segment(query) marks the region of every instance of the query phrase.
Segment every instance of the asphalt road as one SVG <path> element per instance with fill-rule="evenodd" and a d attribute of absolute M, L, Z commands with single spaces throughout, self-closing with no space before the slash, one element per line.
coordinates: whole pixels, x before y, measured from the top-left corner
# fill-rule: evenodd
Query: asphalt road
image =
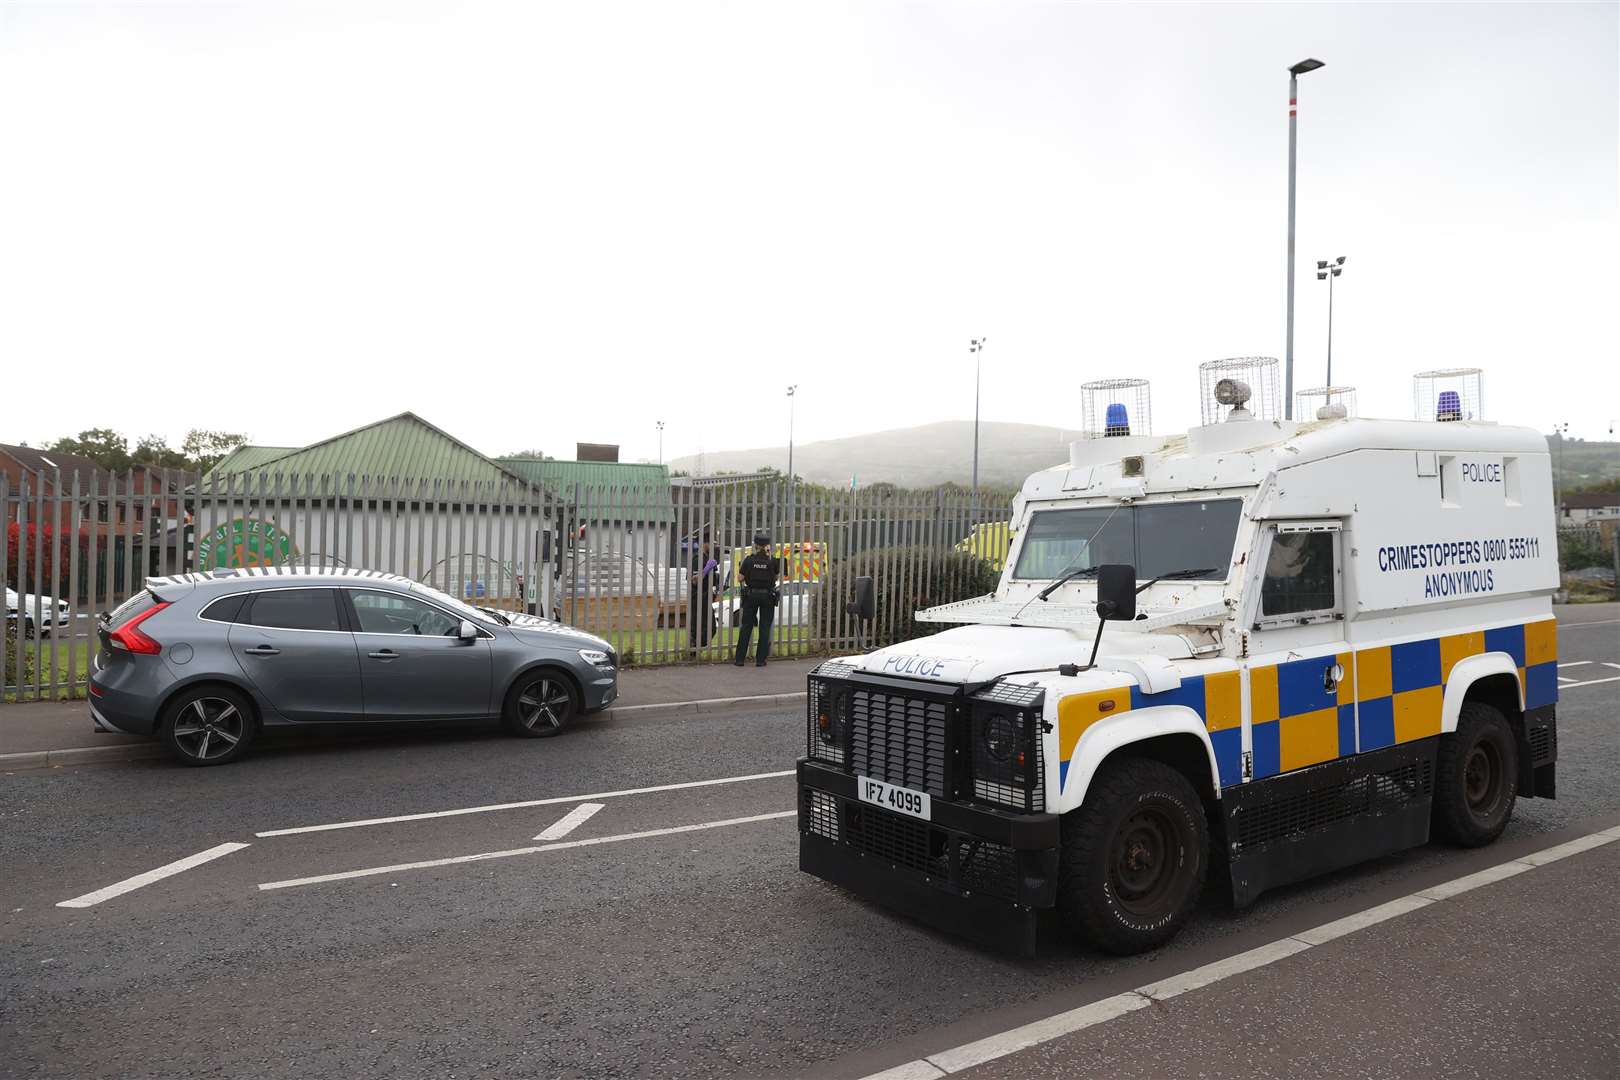
<path fill-rule="evenodd" d="M 281 746 L 224 769 L 185 770 L 157 761 L 0 775 L 0 1076 L 750 1076 L 779 1071 L 853 1076 L 1043 1008 L 1067 995 L 1177 971 L 1500 858 L 1433 845 L 1271 894 L 1241 913 L 1211 897 L 1175 943 L 1148 958 L 1107 959 L 1051 934 L 1033 963 L 1000 957 L 901 920 L 797 872 L 794 820 L 793 789 L 790 775 L 592 799 L 602 807 L 559 840 L 534 839 L 577 808 L 579 796 L 790 770 L 803 742 L 800 710 L 589 723 L 551 742 L 461 732 Z M 1609 606 L 1562 612 L 1560 661 L 1570 663 L 1560 706 L 1559 799 L 1521 801 L 1501 849 L 1528 848 L 1620 814 L 1620 681 L 1620 629 Z M 229 841 L 249 845 L 90 907 L 55 905 Z M 560 802 L 271 836 L 260 832 L 548 799 Z M 1614 934 L 1593 934 L 1588 952 L 1620 970 Z M 1612 874 L 1613 862 L 1571 861 L 1568 872 Z M 390 867 L 386 872 L 328 880 L 303 879 Z"/>

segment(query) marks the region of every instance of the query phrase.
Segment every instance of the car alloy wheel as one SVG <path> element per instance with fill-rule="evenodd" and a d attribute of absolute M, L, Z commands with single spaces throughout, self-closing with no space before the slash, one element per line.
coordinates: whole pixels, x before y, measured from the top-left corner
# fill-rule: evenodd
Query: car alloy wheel
<path fill-rule="evenodd" d="M 528 683 L 520 693 L 516 701 L 518 721 L 527 732 L 535 734 L 552 734 L 562 729 L 571 717 L 573 709 L 573 698 L 570 688 L 557 677 L 543 676 Z"/>
<path fill-rule="evenodd" d="M 235 704 L 222 698 L 203 696 L 192 700 L 175 718 L 172 735 L 175 745 L 184 753 L 200 762 L 208 762 L 228 756 L 244 738 L 247 720 Z"/>

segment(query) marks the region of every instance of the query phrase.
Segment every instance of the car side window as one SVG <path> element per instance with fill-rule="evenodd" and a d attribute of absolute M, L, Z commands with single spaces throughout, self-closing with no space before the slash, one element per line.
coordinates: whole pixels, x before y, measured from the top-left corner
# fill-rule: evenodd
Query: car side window
<path fill-rule="evenodd" d="M 258 627 L 303 630 L 338 631 L 343 630 L 338 615 L 335 591 L 330 589 L 283 589 L 255 594 L 246 622 Z"/>
<path fill-rule="evenodd" d="M 427 636 L 456 636 L 461 622 L 437 608 L 414 598 L 392 593 L 358 590 L 352 590 L 350 596 L 358 622 L 358 632 L 377 634 L 403 634 Z"/>
<path fill-rule="evenodd" d="M 222 597 L 210 603 L 200 614 L 200 618 L 207 620 L 226 623 L 236 622 L 244 603 L 248 598 L 246 594 L 237 594 Z"/>
<path fill-rule="evenodd" d="M 1302 616 L 1336 611 L 1339 603 L 1337 588 L 1338 576 L 1337 555 L 1338 531 L 1277 532 L 1272 538 L 1261 590 L 1261 612 L 1263 616 Z"/>

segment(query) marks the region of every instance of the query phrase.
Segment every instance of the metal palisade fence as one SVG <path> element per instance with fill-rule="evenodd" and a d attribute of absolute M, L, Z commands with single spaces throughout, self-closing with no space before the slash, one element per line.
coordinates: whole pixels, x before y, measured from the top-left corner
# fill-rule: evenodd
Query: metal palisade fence
<path fill-rule="evenodd" d="M 248 567 L 348 567 L 403 575 L 481 607 L 557 619 L 608 639 L 626 665 L 723 661 L 735 655 L 741 606 L 737 566 L 757 530 L 768 531 L 783 573 L 770 644 L 773 656 L 824 655 L 867 644 L 911 634 L 911 610 L 987 591 L 1007 552 L 1009 499 L 948 488 L 915 493 L 878 487 L 841 491 L 757 478 L 719 478 L 662 486 L 572 486 L 557 491 L 513 480 L 482 482 L 343 475 L 199 474 L 165 470 L 82 473 L 55 470 L 0 478 L 0 562 L 9 590 L 4 659 L 4 701 L 83 696 L 98 645 L 97 619 L 142 589 L 147 576 Z M 860 628 L 846 610 L 856 576 L 875 577 L 880 611 L 871 628 Z"/>

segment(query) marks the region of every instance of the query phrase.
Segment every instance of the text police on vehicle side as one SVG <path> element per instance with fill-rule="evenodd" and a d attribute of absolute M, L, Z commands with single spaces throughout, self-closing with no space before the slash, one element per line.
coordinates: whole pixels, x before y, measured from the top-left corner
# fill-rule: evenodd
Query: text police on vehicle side
<path fill-rule="evenodd" d="M 1064 926 L 1109 951 L 1129 953 L 1162 944 L 1184 923 L 1210 875 L 1226 880 L 1239 907 L 1269 888 L 1428 841 L 1432 830 L 1466 846 L 1490 842 L 1504 829 L 1517 796 L 1555 796 L 1556 637 L 1550 599 L 1558 583 L 1548 446 L 1538 432 L 1486 423 L 1334 419 L 1305 423 L 1241 420 L 1195 428 L 1184 436 L 1104 438 L 1073 444 L 1070 463 L 1031 476 L 1014 506 L 1014 543 L 995 594 L 918 613 L 919 620 L 957 625 L 934 636 L 824 663 L 809 676 L 807 754 L 798 764 L 801 869 L 940 927 L 1032 952 L 1038 910 L 1055 907 Z"/>

